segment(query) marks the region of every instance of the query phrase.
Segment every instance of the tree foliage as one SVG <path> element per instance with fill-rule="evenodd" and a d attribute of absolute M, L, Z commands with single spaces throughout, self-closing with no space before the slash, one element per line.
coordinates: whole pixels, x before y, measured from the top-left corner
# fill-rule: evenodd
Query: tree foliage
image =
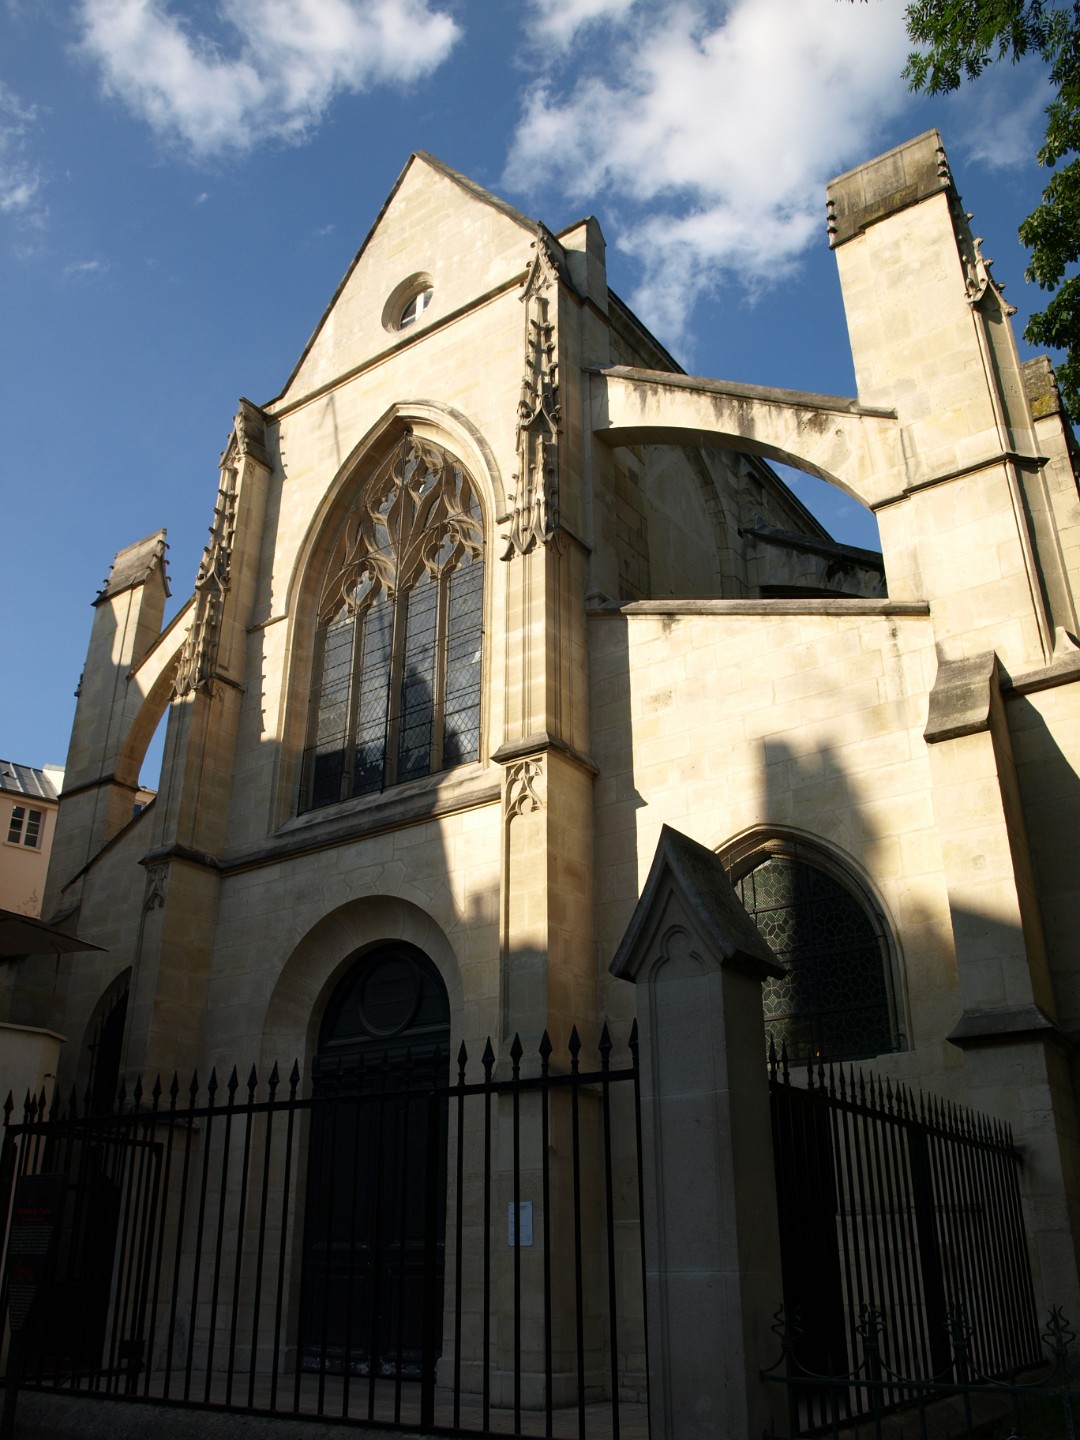
<path fill-rule="evenodd" d="M 1005 58 L 1014 62 L 1028 54 L 1040 56 L 1047 65 L 1056 96 L 1047 109 L 1046 137 L 1037 155 L 1040 165 L 1053 170 L 1038 207 L 1020 226 L 1019 234 L 1031 257 L 1025 276 L 1053 295 L 1044 310 L 1031 316 L 1024 333 L 1030 343 L 1065 350 L 1067 359 L 1055 367 L 1063 404 L 1071 419 L 1080 424 L 1080 274 L 1075 272 L 1080 253 L 1080 0 L 911 0 L 907 7 L 907 30 L 917 48 L 909 56 L 904 74 L 914 91 L 937 95 L 957 89 L 965 79 L 976 79 L 988 66 Z"/>

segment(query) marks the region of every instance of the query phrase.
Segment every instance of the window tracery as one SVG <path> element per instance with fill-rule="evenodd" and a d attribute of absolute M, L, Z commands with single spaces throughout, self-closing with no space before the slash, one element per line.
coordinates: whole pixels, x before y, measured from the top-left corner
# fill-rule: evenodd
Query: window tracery
<path fill-rule="evenodd" d="M 311 716 L 300 809 L 317 808 L 479 759 L 484 546 L 482 512 L 474 483 L 458 462 L 438 446 L 407 432 L 391 456 L 363 487 L 337 541 L 320 598 Z"/>

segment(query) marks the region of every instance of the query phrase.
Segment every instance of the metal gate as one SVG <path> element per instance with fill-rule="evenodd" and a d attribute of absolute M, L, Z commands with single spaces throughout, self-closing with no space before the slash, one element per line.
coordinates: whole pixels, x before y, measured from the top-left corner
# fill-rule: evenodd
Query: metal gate
<path fill-rule="evenodd" d="M 253 1068 L 243 1091 L 235 1068 L 224 1088 L 216 1078 L 120 1094 L 115 1114 L 95 1117 L 87 1105 L 34 1106 L 15 1124 L 8 1110 L 3 1155 L 6 1206 L 14 1174 L 49 1171 L 65 1177 L 63 1237 L 52 1282 L 39 1301 L 24 1384 L 89 1394 L 271 1414 L 314 1415 L 412 1429 L 617 1440 L 629 1413 L 646 1426 L 645 1334 L 636 1035 L 632 1034 L 619 1064 L 606 1026 L 587 1069 L 577 1030 L 559 1057 L 545 1034 L 529 1065 L 517 1036 L 500 1061 L 489 1040 L 478 1065 L 459 1049 L 455 1078 L 420 1064 L 412 1074 L 385 1064 L 305 1092 L 297 1066 L 284 1086 L 276 1066 L 262 1087 Z M 360 1125 L 399 1139 L 375 1151 L 380 1175 L 335 1168 L 339 1138 Z M 380 1207 L 382 1231 L 354 1246 L 371 1186 L 401 1202 Z M 412 1289 L 409 1327 L 368 1269 Z M 305 1233 L 331 1237 L 319 1281 Z M 340 1321 L 330 1325 L 330 1274 L 348 1299 Z M 320 1188 L 305 1183 L 312 1163 L 328 1170 Z M 415 1248 L 419 1267 L 392 1263 Z M 445 1261 L 436 1255 L 445 1227 Z"/>

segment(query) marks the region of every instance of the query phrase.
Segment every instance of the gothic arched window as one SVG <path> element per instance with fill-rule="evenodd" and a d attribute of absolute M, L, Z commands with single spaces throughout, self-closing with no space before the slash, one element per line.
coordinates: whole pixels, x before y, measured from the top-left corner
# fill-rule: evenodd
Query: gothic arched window
<path fill-rule="evenodd" d="M 479 759 L 484 546 L 482 514 L 474 483 L 458 462 L 438 446 L 407 433 L 391 455 L 362 488 L 337 540 L 320 598 L 308 747 L 305 753 L 300 808 L 311 810 Z"/>
<path fill-rule="evenodd" d="M 761 933 L 788 972 L 786 978 L 766 981 L 763 991 L 766 1040 L 786 1049 L 790 1061 L 864 1059 L 900 1048 L 893 999 L 889 955 L 883 924 L 867 898 L 858 894 L 855 884 L 828 856 L 801 842 L 773 840 L 759 845 L 729 865 L 738 895 Z"/>

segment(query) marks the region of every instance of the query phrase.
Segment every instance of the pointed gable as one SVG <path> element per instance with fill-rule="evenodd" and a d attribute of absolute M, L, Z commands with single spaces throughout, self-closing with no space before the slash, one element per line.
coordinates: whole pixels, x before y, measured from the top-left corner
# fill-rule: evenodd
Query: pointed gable
<path fill-rule="evenodd" d="M 357 369 L 493 291 L 518 282 L 529 257 L 528 246 L 540 228 L 537 223 L 428 154 L 419 151 L 410 158 L 373 227 L 344 278 L 280 396 L 270 406 L 292 402 Z M 405 331 L 397 329 L 401 309 L 411 295 L 431 286 L 431 302 Z"/>
<path fill-rule="evenodd" d="M 684 978 L 686 973 L 714 973 L 727 966 L 746 972 L 761 981 L 786 974 L 741 903 L 717 855 L 675 829 L 664 824 L 646 883 L 609 971 L 618 978 L 650 982 L 666 967 L 663 979 Z"/>

